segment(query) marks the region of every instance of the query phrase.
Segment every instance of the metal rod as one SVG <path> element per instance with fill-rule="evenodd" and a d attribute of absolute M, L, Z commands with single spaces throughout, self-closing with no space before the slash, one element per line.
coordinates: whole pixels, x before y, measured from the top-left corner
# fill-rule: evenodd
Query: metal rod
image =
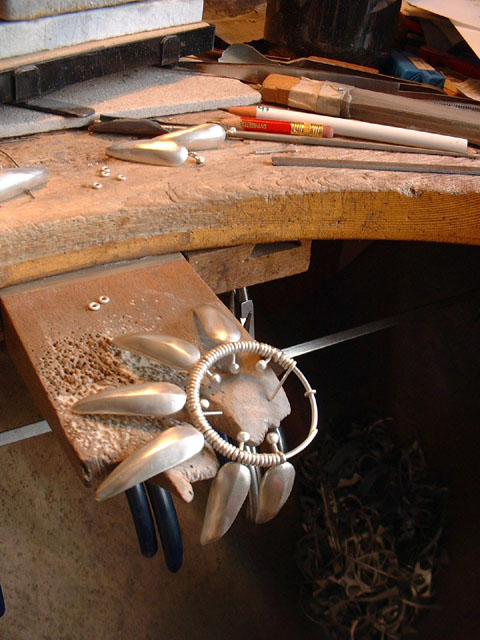
<path fill-rule="evenodd" d="M 3 446 L 34 437 L 50 432 L 51 428 L 46 421 L 40 421 L 28 425 L 8 430 L 4 432 L 0 433 L 0 446 Z"/>
<path fill-rule="evenodd" d="M 376 161 L 326 160 L 314 158 L 280 157 L 276 157 L 271 159 L 274 166 L 292 166 L 315 167 L 363 170 L 388 171 L 427 173 L 469 175 L 476 176 L 480 175 L 480 168 L 449 165 L 431 165 L 407 163 L 382 162 Z"/>
<path fill-rule="evenodd" d="M 409 311 L 386 317 L 382 319 L 366 323 L 359 326 L 341 331 L 319 338 L 282 349 L 283 353 L 289 357 L 294 358 L 322 349 L 367 335 L 425 316 L 431 311 L 444 308 L 462 301 L 469 298 L 472 294 L 480 292 L 478 288 L 463 292 L 463 293 L 420 306 Z"/>

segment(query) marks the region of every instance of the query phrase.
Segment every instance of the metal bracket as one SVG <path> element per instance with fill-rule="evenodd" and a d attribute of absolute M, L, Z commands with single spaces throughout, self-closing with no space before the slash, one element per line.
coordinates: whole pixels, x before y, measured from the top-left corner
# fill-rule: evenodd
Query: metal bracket
<path fill-rule="evenodd" d="M 159 45 L 159 62 L 160 66 L 164 66 L 178 64 L 181 54 L 182 48 L 180 38 L 176 35 L 168 35 L 161 39 Z"/>
<path fill-rule="evenodd" d="M 15 101 L 22 101 L 38 95 L 41 91 L 40 86 L 40 71 L 36 65 L 28 65 L 15 69 L 13 76 L 13 88 Z"/>
<path fill-rule="evenodd" d="M 0 67 L 0 103 L 10 104 L 29 100 L 72 84 L 122 71 L 127 71 L 151 65 L 159 65 L 176 64 L 181 56 L 205 52 L 213 48 L 215 27 L 205 23 L 199 23 L 199 27 L 189 28 L 180 28 L 176 34 L 168 34 L 144 32 L 137 35 L 137 40 L 118 43 L 118 39 L 112 39 L 114 44 L 100 46 L 96 43 L 78 48 L 72 54 L 72 46 L 58 50 L 54 59 L 47 55 L 44 60 L 37 61 L 33 64 L 7 67 L 7 60 Z"/>

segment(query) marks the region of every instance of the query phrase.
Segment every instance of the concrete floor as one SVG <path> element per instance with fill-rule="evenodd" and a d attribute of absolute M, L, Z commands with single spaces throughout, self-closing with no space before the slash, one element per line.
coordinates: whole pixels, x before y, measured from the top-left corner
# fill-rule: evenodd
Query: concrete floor
<path fill-rule="evenodd" d="M 178 574 L 168 573 L 160 551 L 152 560 L 143 558 L 138 549 L 132 522 L 125 497 L 121 495 L 103 503 L 94 502 L 92 491 L 83 486 L 53 434 L 46 435 L 0 448 L 1 487 L 1 515 L 0 534 L 2 553 L 0 576 L 7 611 L 0 621 L 0 637 L 4 640 L 130 640 L 134 638 L 149 640 L 219 639 L 318 637 L 318 629 L 310 627 L 297 605 L 298 589 L 292 555 L 295 538 L 293 504 L 275 522 L 256 528 L 241 518 L 225 538 L 210 547 L 200 547 L 199 532 L 208 487 L 196 485 L 196 495 L 192 504 L 176 503 L 184 535 L 184 565 Z"/>

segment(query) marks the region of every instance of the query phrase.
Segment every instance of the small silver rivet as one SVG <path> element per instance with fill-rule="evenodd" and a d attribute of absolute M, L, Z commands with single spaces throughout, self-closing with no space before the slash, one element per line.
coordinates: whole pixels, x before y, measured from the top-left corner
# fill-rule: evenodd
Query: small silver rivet
<path fill-rule="evenodd" d="M 99 310 L 101 306 L 99 302 L 93 301 L 88 304 L 88 309 L 93 311 L 97 311 Z"/>
<path fill-rule="evenodd" d="M 123 174 L 118 174 L 116 177 L 117 180 L 122 181 L 126 181 L 127 177 Z"/>
<path fill-rule="evenodd" d="M 92 185 L 93 190 L 94 189 L 98 189 L 97 190 L 102 188 L 102 184 L 98 182 L 94 182 Z"/>
<path fill-rule="evenodd" d="M 197 165 L 204 165 L 205 163 L 205 157 L 198 155 L 195 151 L 191 151 L 190 153 L 189 151 L 189 156 L 192 157 Z"/>
<path fill-rule="evenodd" d="M 101 295 L 100 297 L 99 295 L 98 302 L 101 304 L 106 304 L 110 302 L 110 298 L 109 297 L 105 295 Z"/>
<path fill-rule="evenodd" d="M 277 444 L 279 441 L 279 437 L 278 433 L 272 432 L 271 432 L 267 434 L 266 439 L 269 444 Z"/>
<path fill-rule="evenodd" d="M 266 370 L 268 365 L 267 361 L 263 360 L 265 359 L 260 359 L 255 365 L 255 369 L 256 367 L 257 371 L 262 372 Z"/>

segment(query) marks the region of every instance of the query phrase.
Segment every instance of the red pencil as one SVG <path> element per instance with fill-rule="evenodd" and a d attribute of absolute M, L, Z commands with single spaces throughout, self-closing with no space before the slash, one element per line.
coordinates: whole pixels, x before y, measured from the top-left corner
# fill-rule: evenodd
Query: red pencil
<path fill-rule="evenodd" d="M 328 138 L 333 137 L 334 127 L 307 123 L 298 123 L 285 121 L 260 119 L 252 117 L 243 116 L 241 120 L 241 127 L 245 130 L 251 130 L 311 137 Z"/>

